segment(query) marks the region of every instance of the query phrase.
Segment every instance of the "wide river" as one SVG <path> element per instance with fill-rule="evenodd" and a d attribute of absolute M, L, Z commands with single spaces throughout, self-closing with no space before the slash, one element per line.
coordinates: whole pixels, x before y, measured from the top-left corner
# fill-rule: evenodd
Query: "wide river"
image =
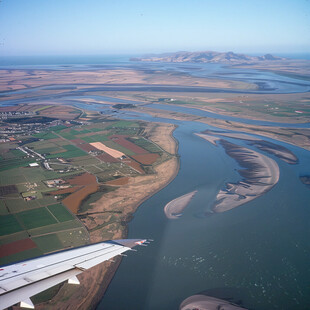
<path fill-rule="evenodd" d="M 309 239 L 310 235 L 310 190 L 298 180 L 300 175 L 310 174 L 310 152 L 290 145 L 265 138 L 262 139 L 284 146 L 293 152 L 299 159 L 298 165 L 290 165 L 271 155 L 260 151 L 277 161 L 280 168 L 280 181 L 270 192 L 246 204 L 224 213 L 206 216 L 219 190 L 224 187 L 226 182 L 239 181 L 240 177 L 236 171 L 240 167 L 232 158 L 228 157 L 222 147 L 216 147 L 193 134 L 213 127 L 199 123 L 169 120 L 179 126 L 173 133 L 179 144 L 180 170 L 176 178 L 166 187 L 141 205 L 129 225 L 129 238 L 147 238 L 154 239 L 150 246 L 142 249 L 124 259 L 99 306 L 98 309 L 176 309 L 184 299 L 192 295 L 203 292 L 210 296 L 229 298 L 236 302 L 241 300 L 246 307 L 257 310 L 274 309 L 307 309 L 310 305 L 309 279 L 310 275 L 309 261 L 310 257 Z M 197 194 L 178 220 L 170 220 L 165 217 L 164 207 L 170 200 L 198 189 Z M 123 114 L 123 118 L 140 119 L 167 122 L 166 119 L 151 118 L 144 115 L 127 115 Z M 242 140 L 226 139 L 236 144 L 248 146 Z"/>
<path fill-rule="evenodd" d="M 209 129 L 215 129 L 205 124 L 156 118 L 143 114 L 122 111 L 114 116 L 121 118 L 168 122 L 178 125 L 173 135 L 179 144 L 180 168 L 178 175 L 170 184 L 142 204 L 129 224 L 129 238 L 149 238 L 155 240 L 147 247 L 138 248 L 138 252 L 130 253 L 123 260 L 103 299 L 97 309 L 119 310 L 143 309 L 154 310 L 177 309 L 183 300 L 192 295 L 200 293 L 242 303 L 246 308 L 255 310 L 282 309 L 291 310 L 310 309 L 310 190 L 299 180 L 299 176 L 310 175 L 310 152 L 294 146 L 266 138 L 262 139 L 284 146 L 295 154 L 299 160 L 298 164 L 291 165 L 274 156 L 250 146 L 244 141 L 225 137 L 230 142 L 253 149 L 274 159 L 280 167 L 280 180 L 270 191 L 260 197 L 227 212 L 211 215 L 207 214 L 219 190 L 225 186 L 226 182 L 236 182 L 242 180 L 237 171 L 240 168 L 236 161 L 227 155 L 221 146 L 214 146 L 194 134 Z M 233 76 L 243 80 L 256 81 L 260 79 L 271 93 L 283 92 L 284 86 L 289 84 L 288 92 L 309 91 L 309 85 L 303 81 L 298 81 L 268 73 L 253 74 L 254 70 L 231 72 L 223 68 L 226 78 Z M 178 220 L 167 219 L 164 213 L 164 207 L 169 201 L 195 190 L 199 191 Z M 74 92 L 71 88 L 65 96 L 56 95 L 52 98 L 41 98 L 42 102 L 51 99 L 110 113 L 108 108 L 98 104 L 83 106 L 78 97 L 86 94 Z M 157 105 L 157 108 L 174 109 L 190 114 L 203 112 L 197 110 Z M 2 104 L 15 104 L 19 102 L 8 97 L 15 92 L 6 92 Z M 196 75 L 203 74 L 204 67 L 197 70 L 196 64 L 191 70 Z M 278 124 L 255 121 L 251 124 L 274 125 Z M 190 66 L 179 66 L 180 70 L 190 71 Z M 210 66 L 214 69 L 213 75 L 218 75 L 219 68 Z M 29 96 L 26 101 L 41 99 Z M 224 118 L 215 114 L 211 117 Z M 293 126 L 290 124 L 281 124 L 281 126 Z M 308 124 L 295 126 L 309 127 Z M 248 120 L 238 120 L 246 124 Z"/>

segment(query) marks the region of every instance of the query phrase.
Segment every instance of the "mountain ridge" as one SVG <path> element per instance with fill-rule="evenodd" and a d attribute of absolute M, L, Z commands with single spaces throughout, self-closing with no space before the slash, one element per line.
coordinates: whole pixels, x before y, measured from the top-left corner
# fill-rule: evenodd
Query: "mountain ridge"
<path fill-rule="evenodd" d="M 266 61 L 274 61 L 285 60 L 286 58 L 270 55 L 272 54 L 266 54 L 262 56 L 251 56 L 244 54 L 235 53 L 231 51 L 227 52 L 203 51 L 199 52 L 195 52 L 179 51 L 181 52 L 159 54 L 157 55 L 147 55 L 143 57 L 131 58 L 131 61 L 157 62 L 176 62 L 183 63 L 181 62 L 198 63 L 213 63 L 236 64 L 252 64 L 258 62 L 260 63 Z"/>

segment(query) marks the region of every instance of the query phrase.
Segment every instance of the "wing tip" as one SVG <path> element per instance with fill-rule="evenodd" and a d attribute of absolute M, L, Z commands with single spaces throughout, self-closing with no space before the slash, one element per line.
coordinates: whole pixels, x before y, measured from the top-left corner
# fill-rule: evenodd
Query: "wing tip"
<path fill-rule="evenodd" d="M 148 241 L 146 240 L 148 239 L 118 239 L 120 240 L 115 240 L 111 241 L 111 243 L 115 243 L 119 245 L 126 246 L 124 247 L 132 248 L 136 246 L 137 245 L 141 245 Z"/>

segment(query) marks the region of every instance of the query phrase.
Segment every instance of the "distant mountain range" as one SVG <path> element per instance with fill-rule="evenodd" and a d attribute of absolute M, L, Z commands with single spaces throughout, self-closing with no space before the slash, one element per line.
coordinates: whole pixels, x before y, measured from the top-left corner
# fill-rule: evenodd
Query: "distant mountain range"
<path fill-rule="evenodd" d="M 180 63 L 184 62 L 195 63 L 213 63 L 236 64 L 248 64 L 259 63 L 267 61 L 273 61 L 284 60 L 286 59 L 268 54 L 261 56 L 251 56 L 243 54 L 239 54 L 232 52 L 218 52 L 212 51 L 192 52 L 180 51 L 182 52 L 160 54 L 156 55 L 148 55 L 144 57 L 138 58 L 131 58 L 130 61 L 159 62 L 176 62 Z"/>

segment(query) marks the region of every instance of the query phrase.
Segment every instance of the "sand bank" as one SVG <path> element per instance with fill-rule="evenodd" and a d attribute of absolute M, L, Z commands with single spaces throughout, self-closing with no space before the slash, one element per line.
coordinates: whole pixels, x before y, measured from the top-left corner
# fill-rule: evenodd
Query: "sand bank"
<path fill-rule="evenodd" d="M 220 140 L 221 145 L 223 146 L 226 152 L 230 157 L 234 158 L 243 169 L 238 170 L 239 174 L 243 177 L 243 180 L 236 183 L 227 183 L 225 189 L 219 191 L 216 197 L 216 200 L 212 208 L 213 211 L 217 213 L 224 212 L 246 203 L 262 195 L 271 189 L 279 180 L 280 172 L 278 165 L 274 160 L 264 155 L 247 148 L 236 145 L 224 140 Z"/>
<path fill-rule="evenodd" d="M 190 202 L 191 200 L 197 192 L 198 191 L 194 191 L 189 193 L 175 199 L 166 204 L 164 208 L 165 215 L 166 213 L 167 218 L 172 219 L 178 219 L 183 211 L 187 206 Z"/>
<path fill-rule="evenodd" d="M 193 295 L 184 300 L 181 304 L 179 308 L 179 310 L 197 309 L 204 310 L 215 310 L 219 309 L 232 310 L 247 310 L 244 308 L 239 306 L 232 303 L 228 301 L 208 296 L 204 295 Z"/>
<path fill-rule="evenodd" d="M 214 145 L 217 146 L 217 143 L 216 142 L 220 140 L 220 138 L 215 136 L 210 135 L 202 133 L 196 133 L 194 134 L 200 137 Z"/>
<path fill-rule="evenodd" d="M 208 130 L 203 133 L 203 135 L 207 134 L 209 136 L 208 141 L 216 145 L 215 141 L 216 141 L 221 137 L 229 137 L 249 141 L 251 145 L 255 146 L 259 149 L 268 153 L 274 155 L 280 159 L 290 164 L 297 164 L 298 160 L 297 156 L 291 151 L 285 147 L 271 142 L 260 139 L 261 138 L 254 137 L 248 134 L 240 133 L 222 132 L 210 131 Z M 218 139 L 211 142 L 212 141 L 213 137 Z M 204 137 L 200 135 L 201 137 L 206 138 Z"/>

